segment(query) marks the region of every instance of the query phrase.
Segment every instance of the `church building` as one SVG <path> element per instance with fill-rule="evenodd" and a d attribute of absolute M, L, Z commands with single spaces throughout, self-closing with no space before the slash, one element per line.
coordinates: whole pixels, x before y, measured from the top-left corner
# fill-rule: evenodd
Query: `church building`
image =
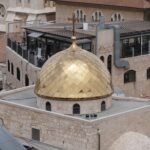
<path fill-rule="evenodd" d="M 150 12 L 149 10 L 150 6 L 150 2 L 147 0 L 133 0 L 135 1 L 127 0 L 120 0 L 122 1 L 114 0 L 54 0 L 56 3 L 56 11 L 57 9 L 56 16 L 56 21 L 57 23 L 68 22 L 68 18 L 70 17 L 72 13 L 75 13 L 76 17 L 78 20 L 78 22 L 99 22 L 101 16 L 103 16 L 106 18 L 106 22 L 120 22 L 134 20 L 150 20 Z"/>

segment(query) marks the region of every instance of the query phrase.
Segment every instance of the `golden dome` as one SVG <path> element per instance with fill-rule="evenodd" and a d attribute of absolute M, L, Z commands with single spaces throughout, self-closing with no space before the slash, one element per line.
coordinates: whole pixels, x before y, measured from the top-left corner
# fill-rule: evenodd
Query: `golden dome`
<path fill-rule="evenodd" d="M 106 97 L 111 95 L 112 93 L 111 82 L 109 73 L 103 63 L 93 54 L 87 51 L 82 49 L 75 44 L 75 42 L 73 42 L 73 44 L 67 49 L 58 53 L 53 56 L 46 62 L 42 68 L 37 81 L 35 88 L 35 93 L 40 97 L 48 98 L 52 100 L 58 99 L 59 100 L 86 100 L 91 99 L 89 100 L 96 99 Z"/>

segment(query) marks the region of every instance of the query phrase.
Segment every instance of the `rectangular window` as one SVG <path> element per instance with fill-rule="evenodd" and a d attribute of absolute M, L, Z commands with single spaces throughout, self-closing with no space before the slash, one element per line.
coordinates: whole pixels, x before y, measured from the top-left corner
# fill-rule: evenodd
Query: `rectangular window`
<path fill-rule="evenodd" d="M 38 129 L 32 128 L 32 139 L 38 141 L 40 141 L 40 130 Z"/>
<path fill-rule="evenodd" d="M 131 38 L 122 39 L 121 44 L 122 42 L 122 56 L 123 58 L 127 57 L 131 57 L 141 55 L 142 54 L 141 45 L 141 37 L 139 36 Z"/>
<path fill-rule="evenodd" d="M 146 35 L 142 37 L 142 52 L 143 56 L 144 54 L 148 54 L 149 53 L 150 45 L 150 36 L 148 35 Z"/>

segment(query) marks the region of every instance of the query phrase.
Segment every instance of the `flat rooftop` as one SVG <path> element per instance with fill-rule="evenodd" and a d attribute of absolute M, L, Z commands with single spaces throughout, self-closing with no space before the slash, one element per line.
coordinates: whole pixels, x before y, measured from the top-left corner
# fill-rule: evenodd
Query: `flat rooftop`
<path fill-rule="evenodd" d="M 124 98 L 124 100 L 112 100 L 112 107 L 107 110 L 103 111 L 104 112 L 97 113 L 97 117 L 95 118 L 90 116 L 89 118 L 86 118 L 86 115 L 73 116 L 76 117 L 88 120 L 99 119 L 107 117 L 118 114 L 123 113 L 130 111 L 132 111 L 136 109 L 143 108 L 145 106 L 150 106 L 150 101 L 139 101 L 132 99 L 134 100 L 129 100 Z M 36 95 L 34 93 L 34 86 L 28 88 L 26 88 L 22 90 L 18 91 L 15 92 L 15 89 L 13 94 L 11 91 L 11 93 L 3 96 L 0 96 L 0 99 L 3 100 L 27 106 L 35 108 L 39 108 L 37 106 L 36 99 Z"/>
<path fill-rule="evenodd" d="M 47 24 L 35 26 L 29 27 L 24 27 L 24 28 L 33 32 L 39 32 L 44 34 L 51 35 L 59 37 L 64 37 L 70 39 L 70 38 L 72 35 L 72 24 L 68 23 L 53 23 L 55 24 L 50 23 L 52 24 Z M 124 36 L 140 34 L 141 33 L 150 33 L 150 22 L 148 21 L 141 21 L 135 20 L 137 21 L 133 21 L 115 22 L 110 22 L 105 24 L 118 25 L 120 26 L 120 32 L 122 37 Z M 93 38 L 96 37 L 96 27 L 98 24 L 98 22 L 94 23 L 88 23 L 88 29 L 86 30 L 83 29 L 83 23 L 78 23 L 74 26 L 76 26 L 76 35 L 77 39 Z"/>

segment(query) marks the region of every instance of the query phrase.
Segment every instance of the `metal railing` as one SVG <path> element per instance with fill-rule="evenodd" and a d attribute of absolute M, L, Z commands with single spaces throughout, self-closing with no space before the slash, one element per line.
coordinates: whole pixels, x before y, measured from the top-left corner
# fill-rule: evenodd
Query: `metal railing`
<path fill-rule="evenodd" d="M 27 43 L 23 43 L 22 41 L 22 43 L 11 40 L 12 39 L 8 37 L 7 40 L 7 46 L 11 48 L 10 49 L 17 53 L 18 54 L 23 58 L 25 59 L 30 63 L 36 66 L 37 67 L 42 67 L 46 60 L 46 59 L 41 57 L 41 58 L 38 57 L 36 53 L 36 50 L 30 50 L 32 49 L 28 50 L 27 47 Z"/>

